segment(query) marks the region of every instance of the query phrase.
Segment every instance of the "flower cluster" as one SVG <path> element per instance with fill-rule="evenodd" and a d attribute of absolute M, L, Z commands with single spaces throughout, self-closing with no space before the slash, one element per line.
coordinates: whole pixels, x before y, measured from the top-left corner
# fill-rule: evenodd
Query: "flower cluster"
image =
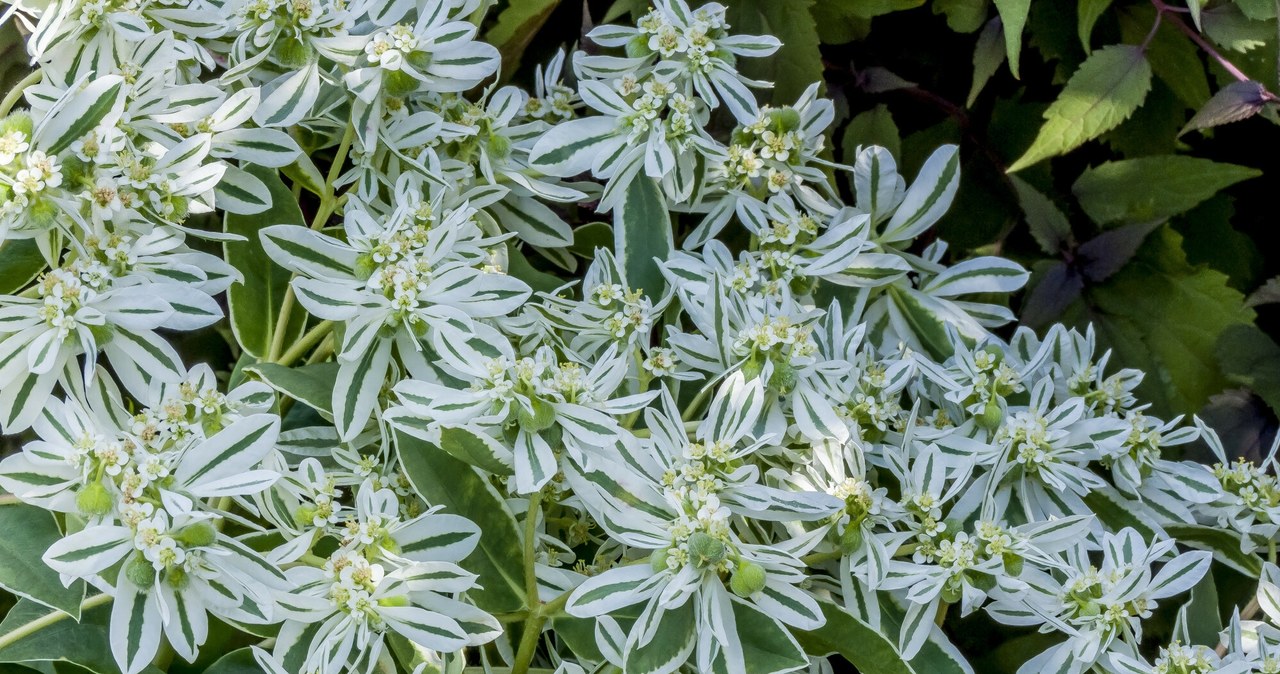
<path fill-rule="evenodd" d="M 37 69 L 0 113 L 0 431 L 23 441 L 0 465 L 4 498 L 58 514 L 28 564 L 57 582 L 5 588 L 55 612 L 0 635 L 0 648 L 69 614 L 65 591 L 87 609 L 110 601 L 110 652 L 123 674 L 200 657 L 213 629 L 242 631 L 243 655 L 271 673 L 460 672 L 466 667 L 651 673 L 829 671 L 832 648 L 870 672 L 857 643 L 905 663 L 891 671 L 973 671 L 947 637 L 948 618 L 974 615 L 1047 633 L 1019 672 L 1280 672 L 1280 629 L 1251 620 L 1259 609 L 1280 622 L 1275 554 L 1280 514 L 1275 447 L 1260 465 L 1232 458 L 1199 420 L 1159 419 L 1137 397 L 1142 372 L 1112 369 L 1090 330 L 1016 328 L 1005 298 L 1029 280 L 1023 267 L 995 256 L 953 260 L 944 241 L 917 242 L 946 214 L 959 183 L 958 148 L 940 147 L 908 183 L 886 149 L 861 146 L 841 165 L 824 158 L 836 107 L 812 86 L 793 105 L 761 105 L 738 64 L 774 53 L 777 39 L 736 33 L 722 5 L 660 0 L 631 26 L 600 25 L 587 34 L 593 50 L 558 54 L 538 69 L 533 93 L 495 83 L 501 53 L 479 39 L 480 0 L 73 0 L 14 4 Z M 1214 643 L 1191 642 L 1186 601 L 1216 563 L 1260 580 L 1259 599 Z M 1180 615 L 1176 638 L 1154 648 L 1142 630 L 1155 615 Z M 1202 439 L 1218 455 L 1213 467 L 1179 459 L 1174 449 Z M 592 206 L 613 223 L 580 222 Z"/>

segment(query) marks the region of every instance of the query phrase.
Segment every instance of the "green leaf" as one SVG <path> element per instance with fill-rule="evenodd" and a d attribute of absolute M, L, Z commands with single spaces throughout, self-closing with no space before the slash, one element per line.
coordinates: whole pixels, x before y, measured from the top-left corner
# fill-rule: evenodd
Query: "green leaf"
<path fill-rule="evenodd" d="M 1165 531 L 1171 537 L 1192 547 L 1213 552 L 1216 560 L 1252 578 L 1258 578 L 1262 571 L 1262 560 L 1255 555 L 1243 553 L 1240 549 L 1240 536 L 1230 531 L 1215 527 L 1199 525 L 1173 524 L 1165 526 Z"/>
<path fill-rule="evenodd" d="M 560 0 L 512 0 L 498 15 L 495 23 L 484 36 L 484 41 L 497 47 L 501 53 L 504 75 L 508 78 L 518 70 L 521 58 L 533 38 L 559 4 Z"/>
<path fill-rule="evenodd" d="M 745 667 L 743 674 L 770 674 L 795 671 L 809 663 L 805 653 L 792 635 L 774 619 L 745 602 L 733 601 L 733 611 L 738 635 L 742 645 Z"/>
<path fill-rule="evenodd" d="M 1171 227 L 1164 226 L 1150 235 L 1128 265 L 1102 283 L 1087 287 L 1084 297 L 1065 312 L 1062 321 L 1081 328 L 1093 322 L 1098 332 L 1100 350 L 1115 349 L 1115 364 L 1144 370 L 1147 374 L 1135 394 L 1153 404 L 1153 413 L 1163 417 L 1198 411 L 1210 396 L 1223 390 L 1228 383 L 1217 364 L 1215 346 L 1220 335 L 1231 325 L 1252 323 L 1255 312 L 1245 307 L 1243 294 L 1229 287 L 1226 275 L 1210 269 L 1191 267 L 1182 250 L 1182 239 Z"/>
<path fill-rule="evenodd" d="M 1070 245 L 1073 239 L 1071 227 L 1067 218 L 1053 201 L 1017 176 L 1011 176 L 1011 181 L 1017 194 L 1020 206 L 1026 218 L 1027 223 L 1033 237 L 1047 255 L 1058 255 L 1065 247 Z"/>
<path fill-rule="evenodd" d="M 544 272 L 532 266 L 522 251 L 514 245 L 509 245 L 508 250 L 508 267 L 507 271 L 511 276 L 524 282 L 530 286 L 534 292 L 551 292 L 563 285 L 563 281 L 554 275 Z"/>
<path fill-rule="evenodd" d="M 596 248 L 612 249 L 614 242 L 613 228 L 609 223 L 601 222 L 591 222 L 574 229 L 574 241 L 569 248 L 573 254 L 589 259 L 594 259 Z"/>
<path fill-rule="evenodd" d="M 1249 388 L 1260 397 L 1275 411 L 1280 412 L 1280 346 L 1269 336 L 1255 325 L 1233 325 L 1223 332 L 1216 346 L 1218 362 L 1229 381 Z"/>
<path fill-rule="evenodd" d="M 976 31 L 987 22 L 988 8 L 991 0 L 935 0 L 932 4 L 934 13 L 945 14 L 948 26 L 951 30 L 961 33 L 971 33 Z"/>
<path fill-rule="evenodd" d="M 478 582 L 483 589 L 473 591 L 469 594 L 477 606 L 492 613 L 511 612 L 524 607 L 522 536 L 515 519 L 502 497 L 490 482 L 472 467 L 433 445 L 413 436 L 396 431 L 395 442 L 401 463 L 406 475 L 418 494 L 431 505 L 444 505 L 447 512 L 464 516 L 474 522 L 481 531 L 480 541 L 475 551 L 460 564 L 479 576 Z"/>
<path fill-rule="evenodd" d="M 697 634 L 694 617 L 694 602 L 690 601 L 669 610 L 655 609 L 661 611 L 661 615 L 656 617 L 658 624 L 654 631 L 654 635 L 648 643 L 631 649 L 626 653 L 623 670 L 629 674 L 650 674 L 656 671 L 674 672 L 676 665 L 684 662 L 692 651 L 695 643 Z"/>
<path fill-rule="evenodd" d="M 940 631 L 934 631 L 918 652 L 909 662 L 912 669 L 921 674 L 973 674 L 973 669 L 954 645 L 947 641 Z M 882 631 L 896 640 L 901 628 L 901 624 L 907 612 L 890 597 L 882 595 L 879 599 Z"/>
<path fill-rule="evenodd" d="M 246 647 L 238 649 L 224 655 L 206 669 L 202 674 L 263 674 L 264 670 L 257 662 L 251 649 Z"/>
<path fill-rule="evenodd" d="M 1250 118 L 1263 110 L 1268 101 L 1266 89 L 1262 84 L 1252 81 L 1236 81 L 1225 86 L 1210 98 L 1196 113 L 1179 134 L 1180 136 L 1192 130 L 1205 129 Z"/>
<path fill-rule="evenodd" d="M 818 35 L 823 44 L 842 44 L 865 39 L 870 32 L 871 20 L 855 14 L 848 5 L 856 4 L 858 0 L 836 0 L 828 2 L 817 2 L 812 7 L 812 13 Z"/>
<path fill-rule="evenodd" d="M 1097 21 L 1100 17 L 1110 6 L 1113 0 L 1080 0 L 1077 7 L 1078 21 L 1078 32 L 1081 43 L 1087 53 L 1091 50 L 1091 37 Z"/>
<path fill-rule="evenodd" d="M 494 445 L 500 445 L 499 441 L 466 428 L 442 426 L 440 430 L 440 447 L 452 456 L 485 471 L 501 475 L 512 475 L 512 468 L 509 463 L 510 451 L 506 452 L 509 461 L 503 461 L 493 449 Z"/>
<path fill-rule="evenodd" d="M 902 657 L 892 642 L 872 626 L 830 602 L 819 601 L 826 621 L 821 628 L 811 631 L 794 631 L 796 638 L 808 654 L 821 657 L 834 653 L 841 655 L 852 664 L 863 674 L 914 674 L 918 673 Z"/>
<path fill-rule="evenodd" d="M 614 232 L 616 257 L 629 287 L 644 290 L 649 297 L 656 298 L 663 296 L 665 284 L 658 262 L 667 260 L 673 249 L 672 227 L 666 201 L 657 183 L 651 178 L 642 175 L 635 177 L 628 186 L 623 200 L 615 212 Z"/>
<path fill-rule="evenodd" d="M 1083 497 L 1090 510 L 1111 530 L 1119 530 L 1130 526 L 1146 539 L 1151 539 L 1161 534 L 1148 523 L 1155 520 L 1146 516 L 1150 513 L 1126 497 L 1113 487 L 1108 487 L 1093 491 Z"/>
<path fill-rule="evenodd" d="M 851 163 L 856 156 L 856 150 L 858 146 L 878 145 L 887 149 L 894 156 L 900 156 L 901 146 L 901 137 L 897 126 L 887 106 L 880 104 L 869 110 L 861 112 L 851 120 L 844 133 L 842 143 L 842 152 L 847 162 Z"/>
<path fill-rule="evenodd" d="M 46 269 L 47 264 L 34 239 L 20 239 L 0 242 L 0 294 L 13 294 L 22 289 Z"/>
<path fill-rule="evenodd" d="M 292 273 L 274 263 L 263 247 L 258 232 L 262 227 L 281 224 L 305 226 L 304 216 L 290 190 L 280 179 L 276 170 L 249 165 L 244 169 L 264 183 L 270 192 L 271 204 L 269 210 L 252 215 L 226 214 L 223 227 L 227 233 L 242 235 L 248 240 L 223 242 L 225 259 L 243 275 L 243 282 L 231 286 L 227 292 L 231 327 L 238 343 L 243 350 L 258 358 L 268 358 L 274 332 Z M 306 328 L 306 313 L 295 309 L 288 322 L 284 344 L 288 345 L 300 338 Z"/>
<path fill-rule="evenodd" d="M 74 663 L 98 674 L 119 674 L 120 670 L 111 654 L 108 627 L 111 609 L 109 602 L 85 611 L 78 622 L 65 618 L 51 622 L 6 646 L 0 650 L 0 663 L 20 663 L 62 661 Z M 11 634 L 20 629 L 29 629 L 29 625 L 37 621 L 46 621 L 55 610 L 23 598 L 13 606 L 0 624 L 0 636 Z"/>
<path fill-rule="evenodd" d="M 52 513 L 41 508 L 24 504 L 0 505 L 0 531 L 5 532 L 0 538 L 0 587 L 20 596 L 65 612 L 78 620 L 80 613 L 80 604 L 84 597 L 85 583 L 78 579 L 68 587 L 64 587 L 57 573 L 43 562 L 42 556 L 49 546 L 62 538 L 62 533 Z"/>
<path fill-rule="evenodd" d="M 1005 51 L 1001 47 L 1003 40 L 1003 27 L 1000 21 L 994 19 L 987 23 L 977 40 L 973 60 L 974 69 L 973 80 L 966 103 L 966 107 L 972 107 L 978 96 L 989 80 L 997 71 L 1006 58 Z"/>
<path fill-rule="evenodd" d="M 1073 75 L 1059 96 L 1044 114 L 1045 122 L 1032 145 L 1008 170 L 1014 172 L 1032 165 L 1044 159 L 1067 152 L 1117 126 L 1131 115 L 1145 99 L 1151 84 L 1152 71 L 1140 47 L 1128 45 L 1112 45 L 1093 52 Z"/>
<path fill-rule="evenodd" d="M 1165 219 L 1188 210 L 1225 188 L 1238 182 L 1261 175 L 1260 171 L 1252 168 L 1181 155 L 1168 155 L 1109 162 L 1085 171 L 1073 186 L 1073 191 L 1085 212 L 1100 225 L 1141 222 Z"/>
<path fill-rule="evenodd" d="M 1022 45 L 1022 36 L 1027 20 L 1031 4 L 1030 0 L 995 0 L 995 4 L 999 13 L 1004 29 L 1007 54 L 1011 71 L 1015 78 L 1020 78 L 1019 67 L 1019 61 Z"/>
<path fill-rule="evenodd" d="M 1219 634 L 1224 627 L 1219 609 L 1219 599 L 1214 574 L 1210 571 L 1191 589 L 1189 601 L 1186 606 L 1186 622 L 1191 644 L 1215 647 L 1219 641 Z"/>
<path fill-rule="evenodd" d="M 1205 67 L 1199 48 L 1183 33 L 1166 20 L 1160 26 L 1147 45 L 1148 58 L 1155 76 L 1165 82 L 1176 96 L 1190 108 L 1200 107 L 1210 96 L 1209 85 Z M 1156 16 L 1154 8 L 1146 5 L 1130 8 L 1118 13 L 1122 38 L 1129 43 L 1143 42 L 1150 31 Z"/>
<path fill-rule="evenodd" d="M 823 69 L 816 24 L 810 12 L 815 0 L 738 0 L 728 4 L 727 21 L 738 34 L 770 34 L 782 41 L 782 47 L 771 57 L 760 59 L 742 59 L 737 66 L 744 75 L 774 83 L 772 100 L 775 105 L 790 104 L 812 83 L 822 81 Z"/>
<path fill-rule="evenodd" d="M 334 389 L 339 367 L 338 363 L 322 363 L 292 368 L 270 363 L 260 363 L 244 369 L 262 378 L 263 382 L 279 392 L 303 403 L 327 415 L 332 416 L 332 393 Z"/>

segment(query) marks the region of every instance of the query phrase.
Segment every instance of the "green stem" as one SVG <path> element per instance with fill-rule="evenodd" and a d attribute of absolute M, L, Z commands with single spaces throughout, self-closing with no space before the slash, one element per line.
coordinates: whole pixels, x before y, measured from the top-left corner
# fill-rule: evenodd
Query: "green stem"
<path fill-rule="evenodd" d="M 278 317 L 273 329 L 271 346 L 268 355 L 268 360 L 274 361 L 279 358 L 284 346 L 284 341 L 288 326 L 296 299 L 294 288 L 290 282 L 287 286 Z"/>
<path fill-rule="evenodd" d="M 683 420 L 688 421 L 692 419 L 700 410 L 701 405 L 715 387 L 712 386 L 706 386 L 699 392 L 684 411 L 682 415 Z"/>
<path fill-rule="evenodd" d="M 322 321 L 305 334 L 291 347 L 280 356 L 271 360 L 276 364 L 288 366 L 298 360 L 333 330 L 335 324 L 331 321 Z"/>
<path fill-rule="evenodd" d="M 524 530 L 524 573 L 526 597 L 526 606 L 531 612 L 538 604 L 538 593 L 535 564 L 536 558 L 537 523 L 543 494 L 541 490 L 530 495 Z"/>
<path fill-rule="evenodd" d="M 46 627 L 50 626 L 70 617 L 67 613 L 60 611 L 52 611 L 52 612 L 30 622 L 20 626 L 4 635 L 0 635 L 0 650 L 27 637 Z M 80 605 L 81 613 L 88 610 L 111 601 L 112 597 L 106 594 L 99 594 L 83 600 Z"/>
<path fill-rule="evenodd" d="M 0 103 L 0 116 L 6 116 L 21 97 L 24 91 L 29 87 L 37 83 L 43 78 L 43 74 L 42 70 L 37 69 L 18 82 L 8 93 Z"/>
<path fill-rule="evenodd" d="M 531 663 L 537 649 L 542 630 L 547 620 L 559 616 L 567 602 L 572 590 L 565 592 L 552 601 L 540 607 L 531 614 L 525 625 L 525 630 L 522 636 L 513 665 L 511 669 L 511 674 L 528 674 Z"/>

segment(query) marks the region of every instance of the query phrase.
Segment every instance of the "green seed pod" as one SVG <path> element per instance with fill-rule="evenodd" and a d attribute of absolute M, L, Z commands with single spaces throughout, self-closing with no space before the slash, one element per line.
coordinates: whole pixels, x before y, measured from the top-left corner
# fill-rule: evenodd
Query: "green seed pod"
<path fill-rule="evenodd" d="M 362 253 L 357 258 L 353 272 L 358 279 L 363 281 L 369 279 L 377 268 L 377 264 L 369 253 Z"/>
<path fill-rule="evenodd" d="M 293 516 L 296 524 L 300 526 L 307 527 L 311 527 L 317 512 L 315 508 L 308 506 L 301 506 L 294 512 Z"/>
<path fill-rule="evenodd" d="M 653 52 L 648 45 L 648 36 L 640 34 L 630 40 L 625 46 L 626 56 L 630 58 L 636 58 L 649 55 Z"/>
<path fill-rule="evenodd" d="M 52 228 L 56 223 L 57 219 L 61 212 L 59 208 L 51 201 L 45 198 L 37 198 L 28 206 L 27 213 L 29 222 L 33 228 L 42 230 Z"/>
<path fill-rule="evenodd" d="M 276 40 L 272 48 L 272 57 L 281 65 L 288 69 L 298 69 L 306 65 L 312 58 L 314 51 L 310 45 L 294 37 L 282 37 Z"/>
<path fill-rule="evenodd" d="M 33 128 L 33 121 L 30 115 L 26 110 L 11 112 L 7 117 L 0 121 L 0 134 L 7 134 L 11 132 L 16 131 L 23 133 L 26 137 L 30 138 Z"/>
<path fill-rule="evenodd" d="M 714 565 L 724 560 L 727 555 L 727 548 L 722 541 L 701 531 L 692 533 L 688 540 L 689 552 L 697 566 L 702 567 Z"/>
<path fill-rule="evenodd" d="M 189 526 L 184 529 L 178 534 L 177 539 L 185 545 L 195 547 L 200 547 L 210 545 L 217 538 L 217 532 L 213 525 L 207 522 L 200 522 Z"/>
<path fill-rule="evenodd" d="M 488 149 L 491 154 L 498 157 L 505 157 L 510 153 L 511 143 L 509 139 L 504 136 L 498 135 L 490 135 L 488 142 Z"/>
<path fill-rule="evenodd" d="M 125 569 L 125 573 L 128 579 L 140 588 L 148 588 L 152 586 L 156 579 L 156 571 L 150 562 L 146 560 L 141 553 L 136 553 L 126 564 Z"/>
<path fill-rule="evenodd" d="M 114 505 L 112 497 L 101 482 L 96 481 L 88 484 L 77 493 L 76 500 L 77 506 L 84 515 L 97 516 L 109 513 Z"/>
<path fill-rule="evenodd" d="M 950 604 L 956 603 L 960 601 L 963 595 L 962 586 L 958 585 L 954 586 L 948 582 L 944 587 L 941 593 L 941 598 L 945 603 Z"/>
<path fill-rule="evenodd" d="M 746 561 L 740 561 L 730 579 L 730 589 L 736 595 L 743 598 L 749 597 L 762 590 L 766 584 L 766 571 L 757 563 Z"/>
<path fill-rule="evenodd" d="M 555 411 L 551 404 L 537 398 L 531 398 L 532 413 L 521 406 L 516 414 L 520 425 L 524 430 L 535 433 L 545 430 L 553 425 L 555 421 Z"/>
<path fill-rule="evenodd" d="M 976 418 L 977 423 L 984 428 L 989 429 L 995 429 L 1003 422 L 1004 412 L 997 398 L 992 398 L 987 402 L 982 411 Z"/>
<path fill-rule="evenodd" d="M 784 362 L 776 365 L 769 379 L 769 387 L 780 394 L 785 394 L 790 392 L 795 386 L 797 378 L 794 367 L 789 364 Z"/>
<path fill-rule="evenodd" d="M 801 117 L 798 111 L 791 107 L 784 107 L 773 112 L 773 120 L 777 128 L 781 131 L 789 131 L 797 129 L 801 126 Z"/>

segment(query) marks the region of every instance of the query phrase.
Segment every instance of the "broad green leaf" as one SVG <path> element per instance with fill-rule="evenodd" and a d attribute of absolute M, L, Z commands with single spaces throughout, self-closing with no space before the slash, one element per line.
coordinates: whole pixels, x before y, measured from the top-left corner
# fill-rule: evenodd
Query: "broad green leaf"
<path fill-rule="evenodd" d="M 523 54 L 531 41 L 558 5 L 561 0 L 519 0 L 508 4 L 497 16 L 495 23 L 484 36 L 484 41 L 497 47 L 501 55 L 504 73 L 508 77 L 518 69 Z"/>
<path fill-rule="evenodd" d="M 777 620 L 744 602 L 733 601 L 734 617 L 743 652 L 745 668 L 742 674 L 771 674 L 795 671 L 809 662 L 805 652 L 794 637 Z"/>
<path fill-rule="evenodd" d="M 822 44 L 843 44 L 867 38 L 871 27 L 871 19 L 860 16 L 850 9 L 850 5 L 856 4 L 859 0 L 839 0 L 831 2 L 816 2 L 811 9 L 818 36 Z"/>
<path fill-rule="evenodd" d="M 891 155 L 899 156 L 901 151 L 901 134 L 887 106 L 880 104 L 855 116 L 846 127 L 842 143 L 842 151 L 848 162 L 852 163 L 857 154 L 857 147 L 875 145 L 883 147 L 889 151 Z"/>
<path fill-rule="evenodd" d="M 1233 325 L 1223 332 L 1218 341 L 1216 351 L 1218 362 L 1225 376 L 1233 383 L 1247 387 L 1259 396 L 1275 411 L 1280 412 L 1280 346 L 1266 333 L 1254 325 Z"/>
<path fill-rule="evenodd" d="M 1003 39 L 1003 27 L 999 20 L 993 19 L 984 27 L 978 38 L 975 48 L 973 60 L 974 70 L 972 83 L 965 107 L 972 107 L 978 96 L 989 80 L 997 71 L 1006 58 L 1005 51 L 1002 47 Z"/>
<path fill-rule="evenodd" d="M 840 6 L 846 11 L 855 16 L 868 19 L 921 6 L 925 0 L 833 0 L 828 0 L 822 4 L 832 4 Z"/>
<path fill-rule="evenodd" d="M 1044 252 L 1049 255 L 1058 255 L 1072 240 L 1072 232 L 1069 220 L 1051 199 L 1017 176 L 1010 176 L 1031 234 Z"/>
<path fill-rule="evenodd" d="M 64 588 L 58 573 L 43 563 L 42 556 L 49 546 L 62 538 L 62 533 L 52 513 L 41 508 L 23 504 L 0 505 L 0 531 L 5 532 L 0 538 L 0 587 L 20 596 L 63 611 L 78 619 L 85 590 L 85 582 L 78 580 Z"/>
<path fill-rule="evenodd" d="M 466 428 L 458 427 L 440 427 L 440 447 L 454 457 L 488 472 L 503 475 L 510 475 L 512 471 L 510 464 L 510 450 L 506 450 L 506 461 L 499 455 L 500 441 Z"/>
<path fill-rule="evenodd" d="M 271 194 L 271 207 L 264 212 L 252 215 L 227 214 L 224 221 L 224 231 L 244 236 L 247 240 L 223 242 L 225 259 L 244 276 L 243 282 L 231 286 L 227 292 L 231 327 L 238 343 L 244 351 L 260 359 L 268 357 L 275 327 L 283 304 L 291 273 L 273 262 L 264 249 L 258 232 L 262 227 L 279 224 L 305 225 L 305 220 L 296 200 L 274 170 L 248 165 L 246 170 L 265 184 Z M 295 309 L 286 327 L 285 346 L 290 345 L 302 336 L 306 326 L 306 313 Z"/>
<path fill-rule="evenodd" d="M 909 664 L 914 671 L 923 674 L 974 674 L 974 669 L 954 645 L 950 643 L 940 631 L 935 630 L 925 642 L 918 653 L 910 659 Z M 883 595 L 879 598 L 880 610 L 881 630 L 896 637 L 899 633 L 906 611 L 891 598 Z"/>
<path fill-rule="evenodd" d="M 489 481 L 469 465 L 451 456 L 441 449 L 413 436 L 397 431 L 395 435 L 396 446 L 404 472 L 419 495 L 431 505 L 444 505 L 446 512 L 464 516 L 479 526 L 481 533 L 480 541 L 473 553 L 461 563 L 462 567 L 479 575 L 478 583 L 484 588 L 469 593 L 477 606 L 492 613 L 511 612 L 524 607 L 522 536 L 515 520 L 502 497 Z"/>
<path fill-rule="evenodd" d="M 1042 160 L 1071 150 L 1117 126 L 1131 115 L 1144 100 L 1151 86 L 1152 70 L 1140 48 L 1132 45 L 1113 45 L 1094 51 L 1072 76 L 1059 96 L 1044 114 L 1045 121 L 1031 147 L 1008 168 L 1010 172 L 1021 170 Z"/>
<path fill-rule="evenodd" d="M 994 0 L 1004 28 L 1005 41 L 1010 70 L 1015 78 L 1020 78 L 1019 65 L 1022 42 L 1022 36 L 1027 20 L 1030 8 L 1031 0 Z"/>
<path fill-rule="evenodd" d="M 815 0 L 738 0 L 728 4 L 727 20 L 737 34 L 770 34 L 782 41 L 782 47 L 771 57 L 760 59 L 743 59 L 737 64 L 743 75 L 775 83 L 771 99 L 775 105 L 792 104 L 811 83 L 823 81 L 823 67 L 816 24 L 810 12 Z"/>
<path fill-rule="evenodd" d="M 1219 634 L 1224 628 L 1219 610 L 1219 599 L 1214 575 L 1211 570 L 1191 590 L 1186 612 L 1186 622 L 1191 644 L 1215 647 L 1219 641 Z"/>
<path fill-rule="evenodd" d="M 1203 10 L 1200 18 L 1204 33 L 1214 42 L 1232 51 L 1243 53 L 1262 47 L 1269 41 L 1276 38 L 1275 28 L 1267 22 L 1251 20 L 1235 3 L 1223 3 Z"/>
<path fill-rule="evenodd" d="M 10 294 L 18 292 L 45 270 L 47 265 L 34 239 L 0 241 L 0 294 Z"/>
<path fill-rule="evenodd" d="M 108 627 L 111 609 L 109 602 L 85 611 L 78 623 L 62 614 L 59 620 L 49 622 L 50 615 L 57 611 L 23 598 L 11 608 L 0 625 L 0 636 L 7 635 L 21 629 L 28 629 L 36 620 L 48 623 L 0 650 L 0 663 L 50 662 L 57 661 L 71 662 L 98 674 L 119 674 L 120 670 L 111 654 Z"/>
<path fill-rule="evenodd" d="M 221 657 L 206 669 L 202 674 L 264 674 L 264 670 L 257 662 L 251 649 L 246 647 L 235 650 Z"/>
<path fill-rule="evenodd" d="M 590 259 L 594 259 L 596 248 L 602 248 L 611 250 L 614 243 L 614 237 L 612 227 L 608 222 L 591 222 L 574 229 L 574 242 L 569 248 L 573 254 Z"/>
<path fill-rule="evenodd" d="M 1225 188 L 1243 180 L 1261 175 L 1257 169 L 1182 155 L 1168 155 L 1109 162 L 1085 171 L 1073 186 L 1073 191 L 1085 212 L 1100 225 L 1140 222 L 1164 219 L 1188 210 Z"/>
<path fill-rule="evenodd" d="M 1191 267 L 1183 253 L 1181 237 L 1167 225 L 1150 235 L 1129 264 L 1105 282 L 1087 287 L 1084 297 L 1065 312 L 1061 321 L 1082 328 L 1090 322 L 1096 325 L 1100 350 L 1115 349 L 1115 362 L 1144 370 L 1147 374 L 1135 395 L 1153 404 L 1153 414 L 1163 417 L 1198 411 L 1210 396 L 1223 390 L 1228 382 L 1216 364 L 1215 346 L 1220 335 L 1231 325 L 1252 323 L 1255 313 L 1244 306 L 1244 295 L 1228 286 L 1226 275 L 1210 269 Z"/>
<path fill-rule="evenodd" d="M 987 22 L 990 0 L 934 0 L 932 7 L 935 13 L 945 14 L 948 27 L 959 33 L 971 33 L 977 31 Z"/>
<path fill-rule="evenodd" d="M 1169 22 L 1164 20 L 1147 45 L 1147 53 L 1154 75 L 1165 83 L 1176 96 L 1190 108 L 1200 107 L 1210 96 L 1209 83 L 1200 49 L 1182 32 Z M 1124 41 L 1130 43 L 1140 43 L 1146 40 L 1155 19 L 1155 9 L 1149 6 L 1129 7 L 1118 13 L 1121 35 Z"/>
<path fill-rule="evenodd" d="M 666 201 L 657 183 L 652 179 L 642 175 L 633 179 L 626 189 L 625 197 L 615 212 L 614 232 L 616 256 L 624 277 L 631 288 L 642 289 L 651 298 L 662 297 L 666 282 L 660 271 L 659 262 L 667 260 L 673 248 L 672 227 Z"/>
<path fill-rule="evenodd" d="M 1091 51 L 1091 38 L 1096 22 L 1110 6 L 1113 0 L 1080 0 L 1077 7 L 1078 21 L 1078 34 L 1082 45 L 1086 52 Z"/>
<path fill-rule="evenodd" d="M 533 267 L 520 249 L 514 246 L 508 246 L 508 267 L 507 272 L 513 277 L 520 280 L 529 285 L 534 292 L 550 292 L 562 286 L 564 282 L 560 278 Z"/>
<path fill-rule="evenodd" d="M 656 609 L 662 613 L 654 619 L 658 622 L 651 640 L 644 645 L 630 649 L 627 653 L 623 669 L 629 674 L 650 674 L 657 671 L 671 672 L 677 668 L 674 666 L 684 662 L 692 652 L 696 641 L 697 631 L 694 618 L 694 602 L 690 601 L 669 610 Z"/>
<path fill-rule="evenodd" d="M 808 654 L 819 657 L 835 653 L 842 656 L 851 663 L 863 674 L 918 674 L 902 657 L 892 642 L 882 633 L 867 623 L 830 602 L 820 601 L 826 622 L 823 627 L 812 631 L 794 631 L 796 638 Z"/>
<path fill-rule="evenodd" d="M 327 415 L 332 416 L 332 393 L 334 389 L 339 367 L 337 363 L 322 363 L 291 368 L 269 363 L 260 363 L 244 369 L 257 375 L 267 384 L 279 392 L 303 403 Z"/>

